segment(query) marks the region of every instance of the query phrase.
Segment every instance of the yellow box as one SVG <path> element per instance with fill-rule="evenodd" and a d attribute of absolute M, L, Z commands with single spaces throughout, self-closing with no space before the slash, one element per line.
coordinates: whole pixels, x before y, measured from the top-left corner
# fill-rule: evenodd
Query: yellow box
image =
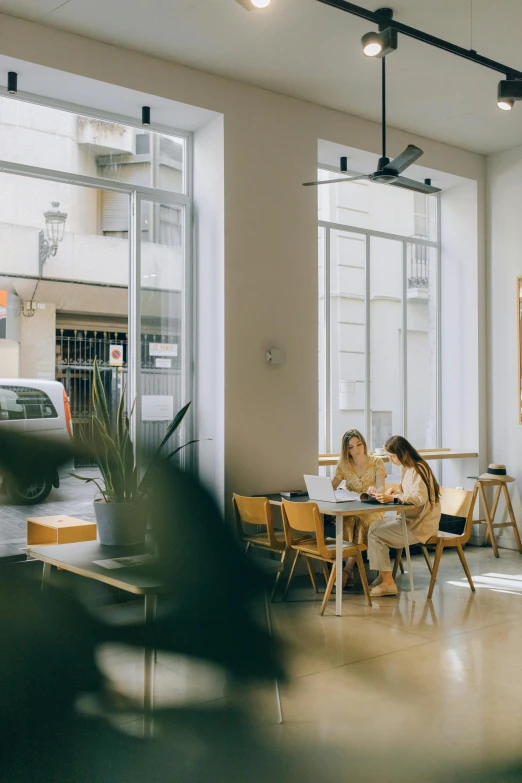
<path fill-rule="evenodd" d="M 54 516 L 27 518 L 27 546 L 35 545 L 72 543 L 96 540 L 97 536 L 97 524 L 72 517 L 60 515 Z"/>

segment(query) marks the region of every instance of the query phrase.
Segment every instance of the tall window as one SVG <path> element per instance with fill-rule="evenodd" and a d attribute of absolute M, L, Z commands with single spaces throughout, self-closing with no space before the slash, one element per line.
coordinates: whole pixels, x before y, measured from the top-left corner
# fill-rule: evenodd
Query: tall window
<path fill-rule="evenodd" d="M 133 432 L 146 449 L 156 446 L 169 420 L 192 397 L 192 307 L 190 251 L 190 198 L 186 163 L 190 134 L 168 133 L 88 116 L 88 112 L 66 111 L 6 97 L 0 99 L 0 175 L 2 215 L 0 222 L 0 288 L 8 305 L 6 335 L 0 342 L 0 357 L 12 377 L 60 379 L 70 398 L 76 434 L 92 425 L 91 390 L 94 358 L 98 362 L 112 413 L 125 386 L 134 405 Z"/>
<path fill-rule="evenodd" d="M 393 434 L 403 434 L 419 449 L 439 446 L 438 341 L 439 281 L 438 198 L 364 181 L 319 186 L 319 453 L 338 453 L 343 432 L 355 427 L 366 436 L 370 448 L 380 447 Z M 332 179 L 337 175 L 320 168 L 319 178 Z"/>

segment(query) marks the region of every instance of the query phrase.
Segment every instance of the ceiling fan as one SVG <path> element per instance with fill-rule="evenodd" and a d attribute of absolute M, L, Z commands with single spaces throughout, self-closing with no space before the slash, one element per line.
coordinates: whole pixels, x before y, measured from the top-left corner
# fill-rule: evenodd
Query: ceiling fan
<path fill-rule="evenodd" d="M 332 184 L 366 179 L 372 182 L 390 185 L 427 194 L 440 193 L 440 188 L 432 186 L 430 178 L 421 182 L 400 176 L 404 171 L 423 155 L 423 150 L 416 146 L 411 144 L 399 155 L 391 161 L 386 155 L 386 81 L 385 56 L 382 61 L 382 156 L 379 160 L 377 170 L 372 173 L 334 179 L 303 183 L 304 186 L 328 185 Z M 340 157 L 340 173 L 348 171 L 348 157 Z"/>

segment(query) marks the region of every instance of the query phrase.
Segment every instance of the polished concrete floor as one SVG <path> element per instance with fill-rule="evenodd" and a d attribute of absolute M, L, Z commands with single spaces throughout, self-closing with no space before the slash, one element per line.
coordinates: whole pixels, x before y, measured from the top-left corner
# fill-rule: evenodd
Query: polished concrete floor
<path fill-rule="evenodd" d="M 220 670 L 160 653 L 156 674 L 157 705 L 200 703 L 238 705 L 248 712 L 265 742 L 299 754 L 302 748 L 329 762 L 329 779 L 347 780 L 352 776 L 359 780 L 458 780 L 469 769 L 472 779 L 489 764 L 522 758 L 522 555 L 504 549 L 496 560 L 490 548 L 466 548 L 466 554 L 477 590 L 471 593 L 455 552 L 444 553 L 433 600 L 427 601 L 428 573 L 422 556 L 414 558 L 414 574 L 418 591 L 415 605 L 411 601 L 407 574 L 398 579 L 402 591 L 398 598 L 382 598 L 368 609 L 362 594 L 343 594 L 343 618 L 335 617 L 333 598 L 324 617 L 319 616 L 321 595 L 315 595 L 305 576 L 298 580 L 287 601 L 270 605 L 275 634 L 284 641 L 290 682 L 282 689 L 284 724 L 277 725 L 273 684 L 234 691 Z M 139 698 L 143 680 L 142 656 L 138 652 L 112 646 L 100 650 L 100 663 L 116 687 L 128 696 Z M 141 723 L 131 714 L 120 716 L 119 722 L 128 732 L 141 732 Z"/>

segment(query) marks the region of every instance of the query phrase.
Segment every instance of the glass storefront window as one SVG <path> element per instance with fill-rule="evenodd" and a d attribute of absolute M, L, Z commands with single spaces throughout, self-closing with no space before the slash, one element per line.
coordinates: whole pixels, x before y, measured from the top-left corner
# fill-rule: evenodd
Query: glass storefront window
<path fill-rule="evenodd" d="M 318 187 L 319 220 L 327 222 L 409 237 L 414 237 L 433 241 L 437 241 L 437 196 L 426 195 L 396 187 L 379 185 L 366 180 L 357 180 L 349 182 Z M 339 174 L 322 169 L 318 169 L 318 180 L 338 179 Z"/>

